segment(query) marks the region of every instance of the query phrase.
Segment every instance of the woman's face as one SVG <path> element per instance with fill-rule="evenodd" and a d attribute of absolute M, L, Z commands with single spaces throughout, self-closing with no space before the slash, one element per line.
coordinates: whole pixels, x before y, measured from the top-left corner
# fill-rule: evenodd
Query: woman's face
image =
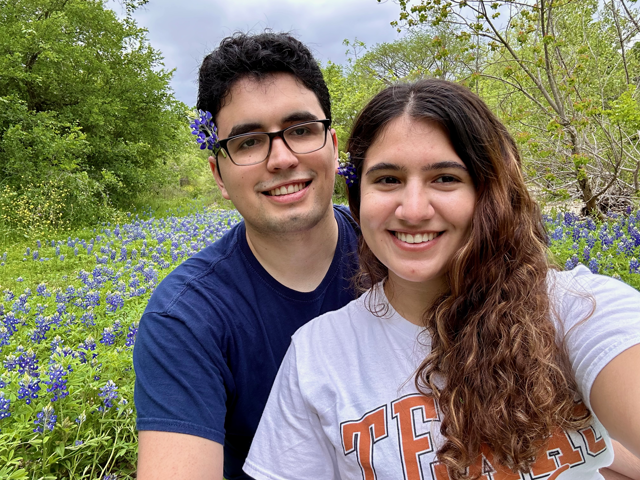
<path fill-rule="evenodd" d="M 392 282 L 402 284 L 406 282 L 421 283 L 437 288 L 443 286 L 448 262 L 468 238 L 476 200 L 476 192 L 471 178 L 464 164 L 455 152 L 447 135 L 437 124 L 404 116 L 394 120 L 385 128 L 367 151 L 362 171 L 360 217 L 363 236 L 372 252 L 389 269 L 389 278 Z"/>

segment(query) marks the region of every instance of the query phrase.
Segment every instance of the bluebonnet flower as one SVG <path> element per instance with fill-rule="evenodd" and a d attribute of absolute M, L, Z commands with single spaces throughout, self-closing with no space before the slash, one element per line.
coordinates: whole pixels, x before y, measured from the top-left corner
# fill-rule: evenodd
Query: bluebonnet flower
<path fill-rule="evenodd" d="M 24 280 L 21 276 L 17 278 L 16 281 L 19 282 L 23 282 Z"/>
<path fill-rule="evenodd" d="M 55 427 L 57 420 L 57 416 L 54 409 L 51 405 L 46 405 L 48 406 L 43 407 L 42 411 L 37 414 L 37 417 L 34 423 L 37 427 L 33 429 L 33 432 L 43 433 L 44 429 L 49 431 L 53 431 Z"/>
<path fill-rule="evenodd" d="M 94 291 L 90 290 L 86 295 L 85 298 L 84 308 L 100 306 L 100 296 L 99 292 Z"/>
<path fill-rule="evenodd" d="M 56 335 L 56 337 L 52 340 L 50 344 L 52 352 L 56 350 L 58 347 L 62 347 L 64 342 L 64 341 L 60 336 Z"/>
<path fill-rule="evenodd" d="M 23 347 L 18 346 L 15 353 L 19 353 L 19 355 L 16 359 L 16 364 L 19 374 L 29 374 L 33 376 L 38 376 L 38 361 L 36 355 L 32 349 L 25 351 Z"/>
<path fill-rule="evenodd" d="M 3 323 L 8 332 L 9 335 L 13 335 L 17 330 L 17 326 L 21 321 L 15 316 L 14 312 L 9 311 L 4 316 Z"/>
<path fill-rule="evenodd" d="M 46 391 L 54 394 L 52 400 L 54 402 L 67 396 L 68 396 L 66 376 L 67 372 L 61 365 L 54 363 L 49 368 L 48 372 L 49 380 L 45 380 L 44 383 L 49 386 Z"/>
<path fill-rule="evenodd" d="M 84 411 L 83 412 L 83 413 L 78 416 L 75 420 L 75 421 L 79 426 L 83 424 L 86 420 L 86 415 Z"/>
<path fill-rule="evenodd" d="M 10 340 L 11 334 L 6 327 L 2 326 L 1 328 L 0 326 L 0 347 L 5 346 L 10 344 Z"/>
<path fill-rule="evenodd" d="M 81 440 L 76 440 L 74 444 L 74 446 L 78 447 L 79 446 L 83 445 L 84 442 Z"/>
<path fill-rule="evenodd" d="M 105 386 L 100 388 L 101 393 L 99 395 L 103 400 L 104 407 L 99 407 L 98 411 L 102 411 L 106 409 L 109 409 L 114 406 L 114 402 L 118 399 L 118 388 L 112 380 L 108 380 Z"/>
<path fill-rule="evenodd" d="M 634 274 L 640 274 L 640 262 L 634 257 L 630 260 L 629 265 L 629 273 Z"/>
<path fill-rule="evenodd" d="M 114 344 L 116 335 L 112 327 L 106 327 L 103 331 L 101 340 L 100 338 L 100 343 L 104 344 L 109 346 Z"/>
<path fill-rule="evenodd" d="M 570 212 L 565 212 L 563 221 L 565 226 L 570 227 L 574 224 L 580 219 L 577 215 Z"/>
<path fill-rule="evenodd" d="M 31 330 L 30 339 L 32 343 L 38 344 L 46 338 L 46 333 L 50 330 L 52 322 L 51 321 L 51 317 L 43 317 L 42 315 L 38 315 L 35 320 L 36 324 L 36 328 Z"/>
<path fill-rule="evenodd" d="M 198 110 L 198 117 L 193 118 L 190 126 L 192 130 L 192 134 L 196 136 L 196 140 L 202 150 L 207 149 L 212 150 L 216 156 L 221 150 L 224 157 L 227 154 L 220 148 L 217 128 L 213 122 L 211 113 L 207 111 Z"/>
<path fill-rule="evenodd" d="M 551 240 L 557 241 L 562 240 L 564 235 L 564 231 L 562 227 L 560 226 L 553 231 L 550 235 Z"/>
<path fill-rule="evenodd" d="M 39 251 L 37 250 L 35 250 L 32 255 L 32 259 L 35 260 L 37 260 L 39 257 Z"/>
<path fill-rule="evenodd" d="M 90 335 L 84 342 L 80 343 L 78 347 L 79 351 L 78 352 L 78 356 L 80 357 L 81 363 L 86 363 L 87 359 L 86 354 L 91 351 L 95 351 L 96 347 L 95 340 Z M 92 359 L 98 355 L 95 353 L 92 355 Z"/>
<path fill-rule="evenodd" d="M 636 247 L 640 246 L 640 231 L 634 226 L 629 228 L 630 239 L 634 242 L 634 247 Z"/>
<path fill-rule="evenodd" d="M 32 377 L 26 374 L 19 382 L 18 399 L 24 399 L 27 404 L 30 404 L 32 399 L 38 399 L 38 394 L 37 392 L 41 389 L 39 384 L 40 380 L 36 377 Z"/>
<path fill-rule="evenodd" d="M 585 263 L 590 261 L 591 248 L 589 246 L 586 246 L 583 251 L 583 258 Z"/>
<path fill-rule="evenodd" d="M 115 292 L 111 293 L 106 293 L 106 305 L 107 303 L 106 310 L 108 312 L 114 312 L 123 307 L 124 305 L 124 300 L 119 292 Z"/>
<path fill-rule="evenodd" d="M 578 258 L 575 254 L 571 256 L 573 257 L 568 258 L 565 264 L 565 270 L 571 270 L 576 267 L 579 263 L 579 259 Z"/>
<path fill-rule="evenodd" d="M 106 475 L 102 477 L 102 480 L 118 480 L 117 474 L 106 474 Z"/>
<path fill-rule="evenodd" d="M 0 420 L 7 418 L 11 416 L 10 410 L 10 406 L 11 402 L 9 398 L 5 398 L 5 396 L 4 392 L 0 391 Z"/>
<path fill-rule="evenodd" d="M 599 261 L 598 259 L 594 257 L 589 260 L 588 268 L 592 271 L 591 272 L 596 274 L 599 273 Z"/>
<path fill-rule="evenodd" d="M 94 326 L 95 324 L 95 316 L 92 307 L 89 307 L 87 311 L 82 315 L 80 320 L 84 325 L 89 326 Z"/>
<path fill-rule="evenodd" d="M 127 339 L 125 343 L 126 346 L 133 346 L 134 344 L 138 329 L 138 322 L 134 322 L 129 328 L 127 335 Z"/>
<path fill-rule="evenodd" d="M 36 287 L 36 294 L 39 296 L 48 297 L 52 296 L 50 292 L 47 292 L 47 288 L 46 284 L 43 282 Z"/>

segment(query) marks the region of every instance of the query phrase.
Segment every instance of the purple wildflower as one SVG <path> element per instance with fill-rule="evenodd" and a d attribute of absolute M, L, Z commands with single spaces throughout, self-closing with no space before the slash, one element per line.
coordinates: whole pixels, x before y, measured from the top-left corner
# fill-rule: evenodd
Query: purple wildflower
<path fill-rule="evenodd" d="M 43 407 L 42 411 L 37 414 L 37 417 L 34 423 L 37 427 L 33 429 L 33 432 L 43 433 L 44 429 L 51 431 L 54 429 L 57 421 L 57 416 L 54 409 L 51 405 L 46 405 L 48 406 Z"/>

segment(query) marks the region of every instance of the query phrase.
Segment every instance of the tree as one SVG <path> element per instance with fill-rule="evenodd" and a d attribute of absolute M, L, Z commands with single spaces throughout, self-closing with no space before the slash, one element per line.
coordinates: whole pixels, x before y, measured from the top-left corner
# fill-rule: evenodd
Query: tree
<path fill-rule="evenodd" d="M 637 109 L 636 90 L 638 63 L 632 54 L 639 29 L 636 10 L 620 0 L 538 0 L 499 0 L 422 0 L 414 4 L 407 0 L 399 0 L 401 11 L 397 26 L 411 29 L 424 25 L 448 25 L 457 30 L 458 40 L 467 42 L 471 56 L 479 42 L 490 51 L 475 75 L 493 84 L 490 101 L 509 125 L 527 154 L 527 170 L 531 179 L 548 192 L 576 193 L 582 200 L 586 210 L 595 213 L 599 207 L 640 192 L 632 176 L 638 177 L 638 137 L 633 124 L 623 113 L 633 103 Z M 624 111 L 619 101 L 626 92 L 630 95 Z"/>
<path fill-rule="evenodd" d="M 38 182 L 52 177 L 61 178 L 75 189 L 80 178 L 95 197 L 124 205 L 134 195 L 147 188 L 160 175 L 162 163 L 182 149 L 189 134 L 184 117 L 187 108 L 175 99 L 169 85 L 172 73 L 163 67 L 161 54 L 149 45 L 145 30 L 137 26 L 130 16 L 120 19 L 99 0 L 0 0 L 0 141 L 0 172 L 2 184 L 18 188 L 26 182 Z M 142 2 L 133 0 L 125 3 L 129 15 Z"/>
<path fill-rule="evenodd" d="M 348 60 L 347 65 L 343 66 L 329 62 L 322 70 L 332 98 L 333 124 L 336 129 L 341 146 L 345 144 L 352 125 L 358 113 L 373 96 L 386 86 L 398 81 L 409 81 L 425 77 L 435 77 L 452 80 L 471 79 L 473 70 L 466 62 L 475 60 L 468 53 L 468 47 L 460 41 L 450 28 L 414 28 L 403 38 L 394 42 L 377 44 L 369 48 L 363 42 L 356 39 L 352 41 L 344 40 L 344 44 L 349 48 L 346 53 Z"/>

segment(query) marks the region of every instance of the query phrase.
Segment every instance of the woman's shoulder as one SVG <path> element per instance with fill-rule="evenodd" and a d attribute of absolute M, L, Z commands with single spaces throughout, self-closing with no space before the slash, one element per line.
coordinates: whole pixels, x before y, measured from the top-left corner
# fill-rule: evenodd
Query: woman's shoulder
<path fill-rule="evenodd" d="M 548 277 L 549 294 L 554 301 L 562 303 L 571 303 L 588 301 L 598 303 L 604 303 L 626 301 L 623 303 L 637 304 L 640 300 L 640 292 L 629 285 L 617 279 L 603 275 L 594 274 L 582 264 L 571 270 L 565 271 L 550 270 Z"/>

